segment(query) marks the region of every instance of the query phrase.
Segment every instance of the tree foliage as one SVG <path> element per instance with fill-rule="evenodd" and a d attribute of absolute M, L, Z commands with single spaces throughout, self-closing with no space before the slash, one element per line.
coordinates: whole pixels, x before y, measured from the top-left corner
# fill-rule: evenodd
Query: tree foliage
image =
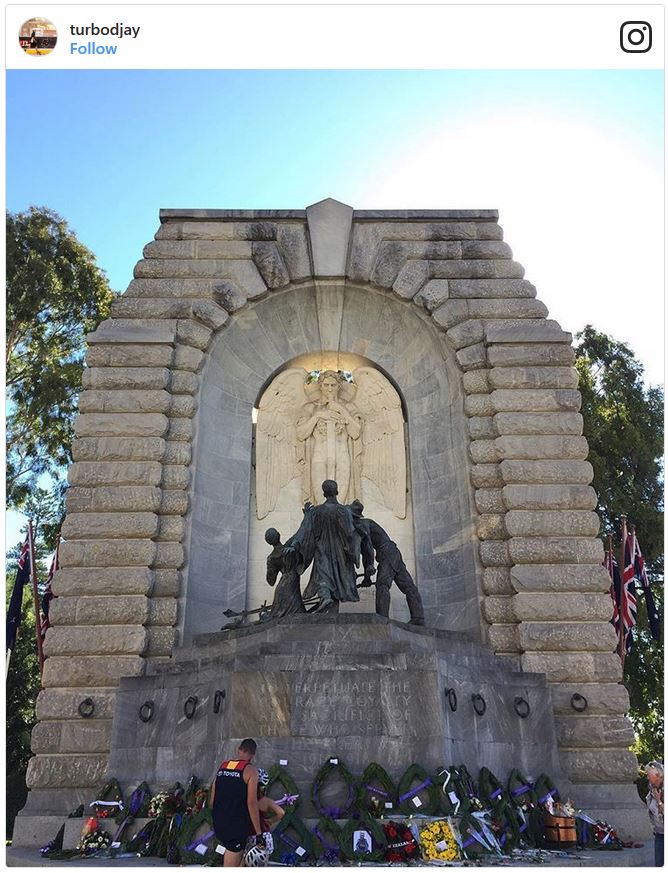
<path fill-rule="evenodd" d="M 576 366 L 579 372 L 585 435 L 589 443 L 589 459 L 594 469 L 593 485 L 599 496 L 597 510 L 601 518 L 603 538 L 612 533 L 620 564 L 619 547 L 621 530 L 620 517 L 625 514 L 634 525 L 645 557 L 653 594 L 660 614 L 663 615 L 663 430 L 664 400 L 662 387 L 645 387 L 642 366 L 627 346 L 587 326 L 577 337 Z M 633 649 L 625 660 L 624 679 L 630 694 L 630 715 L 635 727 L 637 739 L 635 750 L 641 759 L 663 758 L 663 641 L 652 641 L 648 628 L 647 612 L 641 589 L 638 585 L 638 623 L 633 632 Z"/>
<path fill-rule="evenodd" d="M 34 603 L 32 587 L 29 583 L 24 590 L 22 620 L 10 661 L 6 687 L 6 729 L 7 751 L 6 763 L 7 783 L 7 829 L 10 834 L 16 813 L 23 807 L 27 794 L 25 775 L 30 755 L 30 735 L 36 721 L 35 704 L 40 685 L 36 640 Z M 51 557 L 62 519 L 62 488 L 58 487 L 50 491 L 37 488 L 27 498 L 24 509 L 32 520 L 39 596 L 43 596 Z M 6 608 L 13 588 L 23 538 L 6 554 Z"/>
<path fill-rule="evenodd" d="M 35 722 L 35 702 L 40 686 L 40 679 L 36 646 L 34 605 L 31 586 L 26 584 L 23 597 L 22 621 L 10 661 L 6 684 L 6 821 L 8 834 L 11 833 L 15 816 L 25 803 L 27 792 L 25 773 L 30 755 L 30 735 Z M 7 554 L 6 594 L 6 609 L 13 589 L 20 544 Z"/>
<path fill-rule="evenodd" d="M 80 389 L 84 354 L 84 338 L 108 313 L 113 295 L 103 271 L 97 266 L 94 255 L 79 241 L 64 219 L 50 209 L 32 207 L 25 212 L 7 215 L 7 276 L 6 377 L 8 400 L 7 429 L 7 498 L 10 506 L 20 509 L 41 474 L 55 473 L 71 461 L 72 425 Z"/>

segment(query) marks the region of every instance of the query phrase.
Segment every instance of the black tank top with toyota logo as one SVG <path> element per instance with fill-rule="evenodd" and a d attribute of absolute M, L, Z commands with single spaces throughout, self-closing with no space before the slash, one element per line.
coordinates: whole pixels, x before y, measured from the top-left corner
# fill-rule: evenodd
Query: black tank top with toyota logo
<path fill-rule="evenodd" d="M 254 832 L 247 805 L 247 784 L 244 780 L 243 773 L 250 761 L 226 760 L 221 763 L 216 776 L 213 812 L 213 822 L 214 830 L 217 836 L 234 836 L 244 840 Z"/>

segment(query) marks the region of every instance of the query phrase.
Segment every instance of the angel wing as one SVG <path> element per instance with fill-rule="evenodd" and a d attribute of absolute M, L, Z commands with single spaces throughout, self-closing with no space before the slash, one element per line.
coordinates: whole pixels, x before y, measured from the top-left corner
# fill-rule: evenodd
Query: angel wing
<path fill-rule="evenodd" d="M 379 371 L 369 367 L 360 367 L 353 372 L 353 379 L 358 385 L 356 404 L 363 417 L 362 441 L 363 445 L 362 464 L 362 474 L 376 484 L 382 495 L 386 506 L 392 509 L 397 518 L 406 518 L 406 458 L 404 424 L 400 397 L 392 385 Z"/>
<path fill-rule="evenodd" d="M 258 519 L 262 519 L 275 508 L 281 488 L 300 474 L 299 460 L 295 426 L 296 414 L 306 402 L 305 389 L 306 371 L 300 368 L 292 368 L 281 373 L 274 379 L 263 394 L 258 409 L 256 434 L 256 510 Z"/>

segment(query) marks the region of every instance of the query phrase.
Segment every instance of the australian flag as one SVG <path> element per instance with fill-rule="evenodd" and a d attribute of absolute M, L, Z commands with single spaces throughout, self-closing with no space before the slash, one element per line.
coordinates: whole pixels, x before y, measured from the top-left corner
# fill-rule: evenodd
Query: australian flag
<path fill-rule="evenodd" d="M 22 605 L 24 586 L 31 578 L 31 558 L 30 539 L 29 534 L 20 551 L 16 576 L 7 614 L 6 639 L 6 650 L 13 650 L 22 617 Z"/>
<path fill-rule="evenodd" d="M 634 571 L 635 577 L 640 583 L 644 592 L 649 624 L 651 635 L 654 640 L 659 640 L 662 638 L 661 633 L 661 622 L 659 613 L 654 601 L 650 583 L 645 565 L 645 561 L 643 556 L 634 529 L 632 532 L 632 555 L 634 562 Z"/>

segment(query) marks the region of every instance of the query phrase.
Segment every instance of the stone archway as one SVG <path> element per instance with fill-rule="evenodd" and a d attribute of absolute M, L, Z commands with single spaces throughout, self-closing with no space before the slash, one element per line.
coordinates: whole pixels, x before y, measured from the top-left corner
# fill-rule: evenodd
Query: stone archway
<path fill-rule="evenodd" d="M 349 284 L 307 284 L 270 295 L 236 314 L 215 339 L 202 372 L 193 460 L 195 469 L 191 495 L 189 559 L 184 571 L 187 581 L 182 598 L 185 642 L 195 633 L 219 630 L 222 608 L 243 609 L 246 605 L 252 442 L 251 413 L 257 393 L 273 373 L 293 357 L 323 354 L 362 356 L 391 376 L 405 402 L 408 424 L 414 538 L 418 583 L 432 626 L 466 633 L 473 639 L 480 639 L 480 574 L 476 572 L 476 538 L 471 488 L 467 471 L 467 439 L 460 375 L 443 338 L 414 305 L 386 294 Z M 326 319 L 337 321 L 332 336 L 323 336 L 318 326 Z M 295 334 L 289 342 L 284 325 L 289 323 Z"/>
<path fill-rule="evenodd" d="M 209 402 L 201 378 L 212 337 L 232 319 L 250 318 L 257 300 L 304 294 L 303 287 L 346 284 L 360 300 L 390 299 L 419 321 L 428 321 L 435 341 L 448 347 L 445 369 L 459 367 L 460 374 L 447 382 L 464 411 L 460 426 L 468 431 L 468 473 L 473 493 L 482 587 L 481 612 L 486 640 L 515 669 L 545 673 L 551 685 L 562 765 L 579 790 L 578 799 L 593 810 L 621 809 L 627 822 L 640 821 L 633 781 L 638 763 L 627 747 L 633 739 L 609 615 L 608 579 L 601 565 L 602 553 L 581 418 L 570 336 L 550 319 L 505 242 L 494 211 L 357 211 L 330 199 L 305 210 L 251 211 L 163 210 L 155 241 L 148 244 L 127 292 L 115 303 L 111 319 L 91 335 L 74 447 L 63 544 L 45 647 L 47 657 L 28 773 L 29 801 L 14 830 L 16 844 L 46 841 L 55 831 L 52 820 L 38 825 L 38 815 L 66 813 L 87 798 L 106 772 L 116 688 L 122 676 L 142 676 L 155 662 L 168 658 L 178 643 L 184 566 L 192 570 L 193 540 L 188 533 L 202 492 L 192 462 L 205 429 L 198 426 Z M 329 300 L 315 321 L 322 348 L 338 348 L 335 301 Z M 77 705 L 87 696 L 95 700 L 94 718 L 81 720 Z M 569 703 L 574 692 L 587 697 L 588 711 L 576 714 Z M 286 318 L 287 346 L 299 340 L 294 319 Z M 383 356 L 358 347 L 354 351 L 383 364 Z M 244 374 L 225 374 L 243 391 Z M 196 523 L 216 527 L 216 513 Z"/>

